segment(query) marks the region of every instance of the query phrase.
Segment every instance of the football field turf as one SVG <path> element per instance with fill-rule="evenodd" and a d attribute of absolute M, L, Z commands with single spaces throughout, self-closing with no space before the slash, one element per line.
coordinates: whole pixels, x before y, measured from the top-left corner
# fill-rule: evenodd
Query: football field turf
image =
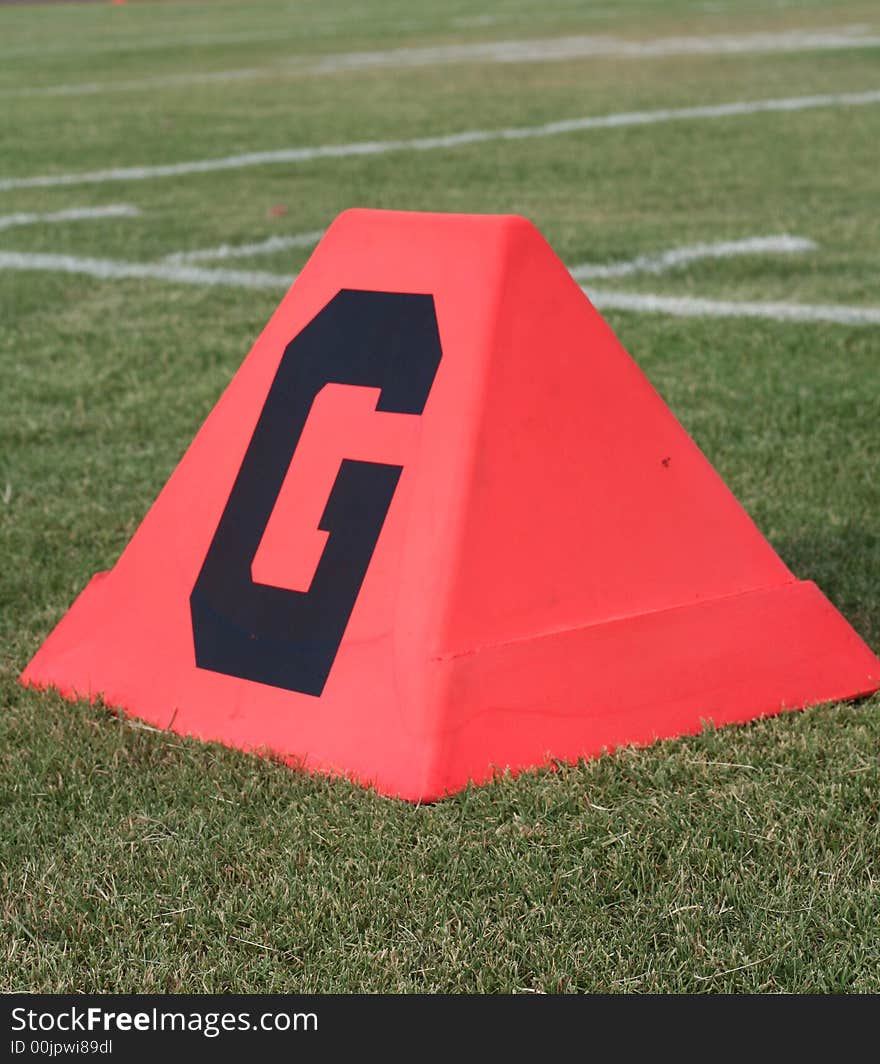
<path fill-rule="evenodd" d="M 815 581 L 876 652 L 880 642 L 880 20 L 877 3 L 648 0 L 322 3 L 220 2 L 0 6 L 0 990 L 150 992 L 511 991 L 880 991 L 880 697 L 793 714 L 496 782 L 417 808 L 354 786 L 119 719 L 105 708 L 21 688 L 16 677 L 93 573 L 112 566 L 325 227 L 347 206 L 523 214 L 533 221 L 588 290 L 625 345 L 797 577 Z"/>

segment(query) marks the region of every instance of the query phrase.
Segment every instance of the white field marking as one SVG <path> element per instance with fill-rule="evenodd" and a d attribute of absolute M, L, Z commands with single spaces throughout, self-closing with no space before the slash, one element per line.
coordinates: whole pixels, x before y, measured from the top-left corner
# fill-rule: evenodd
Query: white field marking
<path fill-rule="evenodd" d="M 586 263 L 570 268 L 570 272 L 576 280 L 608 279 L 640 273 L 658 274 L 695 261 L 758 254 L 789 254 L 815 250 L 817 245 L 811 240 L 786 234 L 775 236 L 752 237 L 741 240 L 694 244 L 670 249 L 659 254 L 638 256 L 631 260 L 608 264 Z M 290 236 L 272 236 L 263 241 L 237 245 L 223 245 L 213 248 L 174 252 L 165 257 L 164 262 L 174 263 L 222 260 L 239 257 L 250 257 L 294 248 L 314 246 L 324 234 L 324 229 Z"/>
<path fill-rule="evenodd" d="M 15 227 L 43 223 L 58 223 L 70 221 L 91 220 L 118 217 L 133 217 L 139 215 L 140 211 L 135 206 L 124 204 L 95 207 L 73 208 L 47 213 L 20 213 L 5 215 L 0 215 L 0 231 Z"/>
<path fill-rule="evenodd" d="M 178 263 L 202 261 L 211 261 L 268 254 L 293 248 L 309 247 L 314 245 L 324 236 L 324 229 L 288 236 L 278 235 L 272 236 L 262 241 L 238 245 L 222 245 L 218 247 L 175 252 L 166 256 L 164 261 L 171 263 Z"/>
<path fill-rule="evenodd" d="M 143 51 L 176 47 L 193 47 L 232 44 L 263 43 L 305 36 L 301 31 L 286 31 L 279 27 L 276 32 L 264 31 L 250 31 L 217 34 L 144 37 L 138 39 L 122 37 L 105 40 L 61 44 L 37 43 L 21 44 L 0 48 L 0 58 L 7 59 L 50 56 L 55 54 L 82 55 L 124 51 Z M 462 28 L 492 24 L 498 20 L 490 16 L 485 21 L 462 18 L 452 20 L 451 26 Z M 866 25 L 849 26 L 829 32 L 856 32 L 869 30 Z"/>
<path fill-rule="evenodd" d="M 864 106 L 880 103 L 880 89 L 856 93 L 828 94 L 734 102 L 681 108 L 616 113 L 556 121 L 536 126 L 512 127 L 490 130 L 473 130 L 428 137 L 293 148 L 247 153 L 217 158 L 158 165 L 108 169 L 98 171 L 15 178 L 0 178 L 0 192 L 19 189 L 144 180 L 247 168 L 272 164 L 294 164 L 326 159 L 372 156 L 404 151 L 426 151 L 508 140 L 520 140 L 613 128 L 635 127 L 681 121 L 742 116 L 762 113 L 795 112 L 819 108 Z"/>
<path fill-rule="evenodd" d="M 880 325 L 880 307 L 727 301 L 688 297 L 676 297 L 583 288 L 597 308 L 661 314 L 683 317 L 747 318 L 789 322 L 825 322 L 849 325 Z M 83 275 L 105 280 L 146 279 L 200 285 L 232 286 L 253 289 L 288 289 L 297 276 L 223 269 L 209 269 L 170 263 L 155 264 L 73 257 L 66 255 L 37 254 L 0 251 L 0 269 L 61 272 Z"/>
<path fill-rule="evenodd" d="M 702 243 L 674 248 L 655 255 L 640 255 L 631 260 L 608 264 L 586 263 L 570 268 L 571 275 L 578 281 L 623 277 L 638 273 L 658 274 L 697 261 L 708 259 L 718 259 L 755 254 L 788 254 L 815 250 L 817 245 L 811 240 L 784 234 L 776 236 L 754 237 L 733 241 Z"/>
<path fill-rule="evenodd" d="M 0 251 L 0 270 L 45 271 L 85 275 L 102 280 L 147 279 L 199 285 L 214 285 L 253 288 L 288 288 L 295 278 L 268 273 L 222 269 L 208 269 L 182 264 L 131 262 L 81 257 L 59 254 L 27 253 Z"/>
<path fill-rule="evenodd" d="M 769 302 L 718 300 L 703 298 L 665 296 L 583 288 L 585 292 L 597 308 L 663 314 L 680 317 L 744 318 L 763 319 L 784 322 L 825 322 L 848 325 L 880 325 L 880 307 L 839 305 L 835 304 L 818 305 Z"/>
<path fill-rule="evenodd" d="M 865 32 L 868 27 L 858 26 L 835 30 L 745 34 L 737 36 L 725 35 L 673 37 L 631 41 L 609 36 L 582 36 L 399 48 L 385 51 L 357 52 L 324 57 L 313 62 L 310 68 L 315 74 L 378 67 L 424 66 L 472 61 L 509 63 L 556 61 L 584 58 L 645 58 L 690 55 L 744 54 L 880 47 L 880 36 Z"/>
<path fill-rule="evenodd" d="M 96 94 L 180 85 L 205 84 L 295 76 L 317 76 L 352 71 L 427 67 L 466 63 L 524 63 L 570 61 L 587 58 L 644 59 L 694 55 L 735 55 L 880 48 L 880 35 L 869 33 L 866 26 L 848 26 L 837 29 L 754 33 L 741 35 L 685 36 L 630 41 L 610 36 L 571 36 L 543 39 L 465 43 L 342 53 L 316 57 L 295 57 L 254 67 L 162 75 L 127 80 L 10 88 L 2 91 L 3 96 L 63 96 Z"/>

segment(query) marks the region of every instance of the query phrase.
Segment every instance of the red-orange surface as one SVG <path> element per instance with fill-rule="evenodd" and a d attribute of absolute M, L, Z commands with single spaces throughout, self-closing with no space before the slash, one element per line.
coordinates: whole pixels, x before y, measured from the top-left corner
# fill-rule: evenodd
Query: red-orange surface
<path fill-rule="evenodd" d="M 342 773 L 409 800 L 433 799 L 507 767 L 515 770 L 697 730 L 705 719 L 720 724 L 867 693 L 880 687 L 880 662 L 814 585 L 795 580 L 535 229 L 518 217 L 438 215 L 357 210 L 337 218 L 265 329 L 114 568 L 91 581 L 24 672 L 23 682 L 105 701 L 160 727 L 248 749 L 266 748 L 315 770 Z M 209 645 L 212 667 L 197 666 L 190 599 L 243 464 L 287 345 L 343 291 L 431 295 L 442 357 L 424 381 L 423 409 L 388 399 L 393 383 L 371 388 L 333 378 L 317 392 L 255 550 L 239 536 L 256 589 L 276 588 L 282 620 L 287 600 L 306 600 L 327 545 L 343 533 L 318 528 L 341 465 L 380 476 L 402 467 L 356 596 L 319 694 L 222 671 L 223 642 Z M 368 323 L 349 333 L 330 322 L 334 360 L 390 342 L 397 359 L 422 358 L 417 330 L 372 337 Z M 204 609 L 247 647 L 246 621 L 216 618 L 218 600 Z"/>

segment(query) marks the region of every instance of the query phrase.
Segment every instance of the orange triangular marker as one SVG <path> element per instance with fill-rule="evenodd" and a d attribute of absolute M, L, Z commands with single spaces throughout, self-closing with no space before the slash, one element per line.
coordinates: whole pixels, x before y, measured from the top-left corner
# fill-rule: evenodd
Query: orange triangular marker
<path fill-rule="evenodd" d="M 95 576 L 28 667 L 23 682 L 56 687 L 69 696 L 96 696 L 160 727 L 249 749 L 265 748 L 319 771 L 343 773 L 406 799 L 431 799 L 493 774 L 698 730 L 705 719 L 719 724 L 870 692 L 880 686 L 880 662 L 813 584 L 795 580 L 535 229 L 521 218 L 350 211 L 336 221 L 283 301 L 112 571 Z"/>

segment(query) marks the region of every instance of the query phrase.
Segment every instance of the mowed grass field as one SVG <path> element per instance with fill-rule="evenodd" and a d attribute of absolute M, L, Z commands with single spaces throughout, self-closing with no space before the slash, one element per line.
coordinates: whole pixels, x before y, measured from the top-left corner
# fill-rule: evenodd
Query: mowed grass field
<path fill-rule="evenodd" d="M 875 3 L 646 0 L 320 3 L 256 2 L 0 5 L 0 990 L 48 991 L 880 992 L 880 698 L 827 706 L 470 789 L 437 805 L 413 807 L 339 780 L 314 778 L 262 759 L 138 727 L 103 708 L 21 688 L 16 678 L 94 571 L 111 567 L 310 251 L 289 238 L 322 229 L 347 206 L 526 214 L 569 265 L 639 263 L 588 285 L 667 301 L 604 311 L 613 328 L 796 575 L 816 582 L 876 651 L 880 633 L 880 100 L 850 98 L 880 91 L 880 11 Z M 395 141 L 390 149 L 156 173 L 156 167 L 267 152 Z M 792 109 L 661 119 L 662 111 L 824 95 L 827 99 Z M 497 131 L 634 112 L 654 112 L 649 120 L 510 138 Z M 191 266 L 278 275 L 275 282 L 173 276 L 182 255 L 209 250 Z M 783 236 L 798 241 L 695 254 L 657 260 L 672 249 Z M 477 129 L 492 134 L 471 143 L 415 147 L 405 142 Z M 522 62 L 471 47 L 514 40 L 541 54 Z M 553 55 L 548 38 L 581 38 L 578 55 Z M 759 306 L 742 317 L 721 303 L 813 308 L 802 314 Z"/>

